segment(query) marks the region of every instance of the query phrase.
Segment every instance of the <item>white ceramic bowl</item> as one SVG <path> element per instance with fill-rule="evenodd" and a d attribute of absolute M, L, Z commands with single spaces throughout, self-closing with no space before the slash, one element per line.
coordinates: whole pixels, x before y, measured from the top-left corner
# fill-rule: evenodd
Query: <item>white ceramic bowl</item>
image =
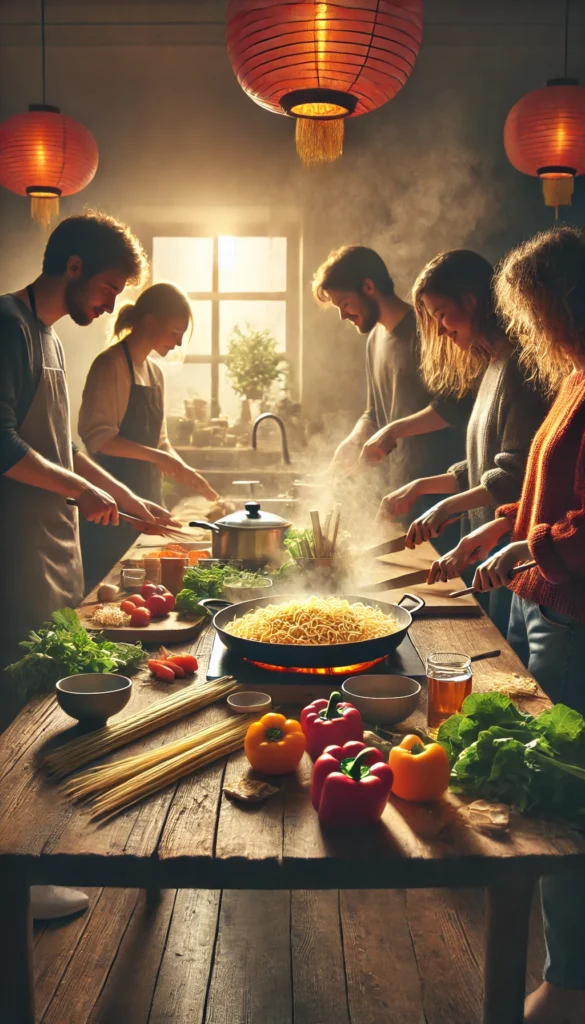
<path fill-rule="evenodd" d="M 359 710 L 363 718 L 370 723 L 387 725 L 397 723 L 409 717 L 415 710 L 421 690 L 420 684 L 412 678 L 398 675 L 372 675 L 354 676 L 344 681 L 342 688 L 344 697 Z"/>
<path fill-rule="evenodd" d="M 229 580 L 224 584 L 223 591 L 223 597 L 227 600 L 234 604 L 267 596 L 269 590 L 272 586 L 272 580 L 267 578 L 262 583 L 248 586 L 229 586 Z"/>
<path fill-rule="evenodd" d="M 130 679 L 120 675 L 108 673 L 85 673 L 63 678 L 56 683 L 56 694 L 58 702 L 67 715 L 81 722 L 92 724 L 98 727 L 104 725 L 109 717 L 116 714 L 124 708 L 130 699 L 132 684 Z"/>
<path fill-rule="evenodd" d="M 230 708 L 234 711 L 241 714 L 264 714 L 271 710 L 272 702 L 272 698 L 265 693 L 249 691 L 239 691 L 228 696 L 227 701 Z"/>

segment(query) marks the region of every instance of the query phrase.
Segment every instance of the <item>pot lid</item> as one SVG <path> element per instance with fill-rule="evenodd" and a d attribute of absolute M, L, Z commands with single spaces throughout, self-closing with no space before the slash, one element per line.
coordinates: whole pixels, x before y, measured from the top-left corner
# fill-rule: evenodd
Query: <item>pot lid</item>
<path fill-rule="evenodd" d="M 216 521 L 217 526 L 233 529 L 259 530 L 266 529 L 288 529 L 292 524 L 283 518 L 270 512 L 262 511 L 260 503 L 250 501 L 245 504 L 244 508 L 237 511 Z"/>

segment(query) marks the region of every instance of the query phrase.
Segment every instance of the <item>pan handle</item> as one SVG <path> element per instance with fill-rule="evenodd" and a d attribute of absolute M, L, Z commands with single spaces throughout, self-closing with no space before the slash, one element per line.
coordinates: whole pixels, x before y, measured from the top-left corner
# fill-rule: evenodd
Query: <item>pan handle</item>
<path fill-rule="evenodd" d="M 413 615 L 421 611 L 425 606 L 425 602 L 423 598 L 417 595 L 405 593 L 398 603 L 398 607 L 403 607 L 403 602 L 408 599 L 413 604 L 404 609 L 408 611 Z"/>
<path fill-rule="evenodd" d="M 221 610 L 221 609 L 232 606 L 232 602 L 218 598 L 209 598 L 199 601 L 199 605 L 212 612 Z"/>
<path fill-rule="evenodd" d="M 220 532 L 220 528 L 214 523 L 209 522 L 205 520 L 201 521 L 195 521 L 188 522 L 189 527 L 196 527 L 210 530 L 211 532 L 218 533 Z"/>

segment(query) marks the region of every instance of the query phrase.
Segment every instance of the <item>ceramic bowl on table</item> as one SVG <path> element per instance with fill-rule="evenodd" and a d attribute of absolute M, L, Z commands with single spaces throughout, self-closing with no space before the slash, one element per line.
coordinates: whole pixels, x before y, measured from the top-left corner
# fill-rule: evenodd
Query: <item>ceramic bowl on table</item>
<path fill-rule="evenodd" d="M 237 603 L 263 597 L 268 596 L 267 591 L 272 585 L 272 580 L 268 578 L 261 578 L 248 585 L 240 585 L 236 578 L 231 582 L 228 576 L 223 584 L 223 597 L 232 603 Z"/>
<path fill-rule="evenodd" d="M 413 678 L 397 675 L 371 675 L 353 676 L 342 683 L 343 697 L 357 708 L 365 721 L 376 724 L 387 725 L 398 723 L 409 717 L 416 708 L 421 690 L 421 685 Z"/>
<path fill-rule="evenodd" d="M 229 695 L 227 699 L 228 705 L 232 711 L 242 714 L 256 714 L 263 715 L 270 711 L 272 704 L 272 698 L 268 695 L 264 693 L 253 691 L 238 691 Z"/>
<path fill-rule="evenodd" d="M 56 694 L 58 702 L 65 713 L 80 722 L 97 727 L 103 726 L 109 718 L 122 710 L 130 700 L 132 684 L 130 679 L 121 675 L 109 673 L 85 673 L 66 677 L 56 682 Z"/>

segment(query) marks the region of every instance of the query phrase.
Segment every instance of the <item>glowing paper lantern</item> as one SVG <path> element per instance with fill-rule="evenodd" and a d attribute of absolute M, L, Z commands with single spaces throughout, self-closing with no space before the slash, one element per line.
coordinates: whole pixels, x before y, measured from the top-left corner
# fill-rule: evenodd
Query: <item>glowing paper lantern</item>
<path fill-rule="evenodd" d="M 47 225 L 59 213 L 59 197 L 73 194 L 83 189 L 94 177 L 98 164 L 98 149 L 93 135 L 79 122 L 61 113 L 58 107 L 39 104 L 30 106 L 27 113 L 18 114 L 0 123 L 0 185 L 20 195 L 28 195 L 31 199 L 31 211 L 33 218 Z"/>
<path fill-rule="evenodd" d="M 345 119 L 370 112 L 392 99 L 407 81 L 419 51 L 422 34 L 423 0 L 339 0 L 335 3 L 301 2 L 293 0 L 229 0 L 227 11 L 227 44 L 229 56 L 240 85 L 255 102 L 271 111 L 297 118 L 297 148 L 304 162 L 310 164 L 336 159 L 342 152 Z"/>
<path fill-rule="evenodd" d="M 561 205 L 570 205 L 575 176 L 585 173 L 585 88 L 580 87 L 577 79 L 562 78 L 549 80 L 545 87 L 531 92 L 519 100 L 509 112 L 504 129 L 504 144 L 508 158 L 517 171 L 542 178 L 545 205 L 557 208 Z"/>

